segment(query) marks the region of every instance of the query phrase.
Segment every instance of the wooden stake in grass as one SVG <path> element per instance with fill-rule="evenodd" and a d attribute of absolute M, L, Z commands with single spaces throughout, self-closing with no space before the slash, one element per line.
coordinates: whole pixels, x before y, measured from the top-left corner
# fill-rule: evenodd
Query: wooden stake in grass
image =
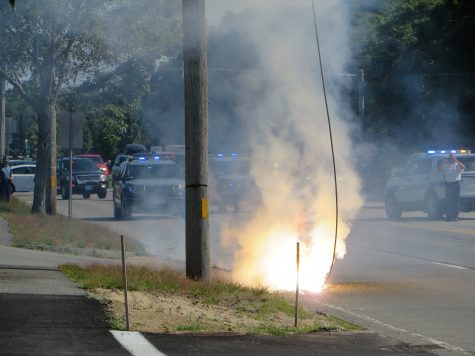
<path fill-rule="evenodd" d="M 125 308 L 125 312 L 126 328 L 128 332 L 130 328 L 129 323 L 129 321 L 128 302 L 127 295 L 127 276 L 126 272 L 125 255 L 124 237 L 121 234 L 121 245 L 122 261 L 123 281 L 124 290 Z"/>
<path fill-rule="evenodd" d="M 300 255 L 300 246 L 299 242 L 297 242 L 297 246 L 296 263 L 297 270 L 296 277 L 296 288 L 295 307 L 295 314 L 294 327 L 298 327 L 298 318 L 299 290 L 299 275 Z"/>

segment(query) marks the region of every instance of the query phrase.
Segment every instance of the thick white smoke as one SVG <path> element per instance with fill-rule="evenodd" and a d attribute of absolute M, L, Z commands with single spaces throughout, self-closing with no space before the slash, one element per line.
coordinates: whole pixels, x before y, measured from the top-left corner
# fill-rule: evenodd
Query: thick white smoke
<path fill-rule="evenodd" d="M 301 240 L 302 246 L 302 270 L 304 278 L 302 288 L 318 289 L 331 264 L 335 223 L 335 201 L 329 133 L 318 63 L 311 1 L 259 1 L 259 6 L 252 6 L 252 2 L 236 2 L 217 0 L 208 2 L 208 11 L 214 19 L 213 5 L 224 9 L 237 10 L 232 7 L 249 8 L 231 26 L 256 48 L 259 60 L 258 70 L 243 73 L 235 93 L 239 98 L 238 113 L 248 124 L 252 155 L 252 174 L 260 191 L 262 204 L 251 214 L 248 222 L 238 228 L 227 228 L 224 234 L 228 241 L 237 241 L 239 247 L 235 255 L 233 270 L 235 278 L 240 282 L 264 284 L 283 289 L 294 287 L 295 241 Z M 362 205 L 359 180 L 354 168 L 355 163 L 346 115 L 347 104 L 335 95 L 329 99 L 339 190 L 339 226 L 337 257 L 342 258 L 346 254 L 345 240 L 350 231 L 351 221 Z M 324 67 L 328 82 L 337 75 L 344 72 L 347 55 L 345 43 L 346 37 L 346 20 L 344 12 L 331 1 L 316 1 L 319 21 Z M 284 281 L 286 272 L 293 278 Z M 321 21 L 323 12 L 326 20 Z"/>

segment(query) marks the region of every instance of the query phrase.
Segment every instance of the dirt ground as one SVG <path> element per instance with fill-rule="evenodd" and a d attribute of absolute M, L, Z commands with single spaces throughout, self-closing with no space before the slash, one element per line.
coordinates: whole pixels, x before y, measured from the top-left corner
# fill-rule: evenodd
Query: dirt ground
<path fill-rule="evenodd" d="M 175 295 L 156 294 L 132 291 L 128 292 L 129 314 L 130 329 L 134 331 L 162 333 L 199 332 L 206 333 L 210 332 L 217 333 L 251 333 L 258 329 L 275 327 L 284 328 L 292 328 L 294 324 L 294 317 L 283 313 L 275 313 L 267 320 L 257 320 L 241 312 L 225 307 L 214 305 L 208 305 L 187 297 Z M 91 292 L 92 296 L 101 300 L 106 304 L 110 312 L 118 319 L 125 320 L 124 291 L 116 290 L 97 289 Z M 315 325 L 315 322 L 332 329 L 331 322 L 326 321 L 324 316 L 316 314 L 299 320 L 299 327 Z"/>
<path fill-rule="evenodd" d="M 264 320 L 250 313 L 227 307 L 205 304 L 192 297 L 187 297 L 182 295 L 146 292 L 128 291 L 128 297 L 130 330 L 144 332 L 167 333 L 257 333 L 264 333 L 271 328 L 288 328 L 292 330 L 295 321 L 294 316 L 279 312 L 272 313 Z M 125 315 L 124 294 L 122 290 L 96 289 L 89 293 L 104 303 L 119 326 L 124 326 Z M 333 320 L 329 320 L 326 316 L 318 313 L 311 313 L 306 312 L 304 317 L 299 317 L 299 328 L 310 327 L 317 324 L 324 328 L 333 329 L 338 327 Z M 153 268 L 170 267 L 169 263 L 164 263 L 151 257 L 131 257 L 128 262 L 134 265 L 146 265 Z M 225 277 L 226 273 L 215 270 L 211 273 Z"/>

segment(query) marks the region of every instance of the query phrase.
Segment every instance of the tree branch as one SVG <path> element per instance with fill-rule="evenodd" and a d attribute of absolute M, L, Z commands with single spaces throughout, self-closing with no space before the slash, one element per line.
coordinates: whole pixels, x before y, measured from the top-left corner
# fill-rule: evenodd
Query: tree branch
<path fill-rule="evenodd" d="M 67 43 L 67 44 L 63 50 L 59 53 L 57 57 L 54 58 L 54 61 L 57 62 L 66 62 L 67 59 L 69 55 L 71 48 L 75 41 L 75 39 L 74 38 L 70 38 Z"/>
<path fill-rule="evenodd" d="M 75 39 L 70 37 L 67 44 L 58 56 L 53 59 L 57 64 L 58 72 L 58 76 L 57 81 L 53 90 L 53 95 L 56 100 L 58 96 L 61 88 L 61 87 L 64 82 L 66 75 L 66 63 L 68 59 L 73 43 L 74 45 Z"/>
<path fill-rule="evenodd" d="M 16 80 L 8 75 L 7 74 L 6 72 L 1 69 L 0 70 L 0 77 L 2 77 L 14 87 L 18 90 L 21 96 L 25 101 L 28 104 L 36 111 L 39 111 L 35 101 L 30 97 L 26 94 L 26 92 L 20 83 Z"/>

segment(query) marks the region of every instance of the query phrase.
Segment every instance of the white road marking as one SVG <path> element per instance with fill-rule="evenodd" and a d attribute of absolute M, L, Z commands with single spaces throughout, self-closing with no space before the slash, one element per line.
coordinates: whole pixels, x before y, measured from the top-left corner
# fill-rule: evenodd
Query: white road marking
<path fill-rule="evenodd" d="M 437 265 L 448 267 L 451 268 L 464 270 L 468 270 L 468 268 L 461 266 L 444 263 L 436 262 L 430 262 Z"/>
<path fill-rule="evenodd" d="M 452 351 L 458 352 L 465 355 L 470 355 L 472 354 L 462 348 L 432 338 L 418 333 L 408 331 L 408 330 L 391 325 L 363 314 L 360 314 L 344 308 L 334 305 L 316 301 L 320 304 L 329 308 L 335 309 L 358 318 L 366 320 L 378 325 L 385 327 L 398 333 L 404 333 L 409 335 L 429 342 L 447 350 Z"/>
<path fill-rule="evenodd" d="M 167 356 L 158 350 L 141 334 L 137 332 L 120 331 L 110 330 L 111 333 L 118 342 L 128 351 L 134 356 Z"/>

